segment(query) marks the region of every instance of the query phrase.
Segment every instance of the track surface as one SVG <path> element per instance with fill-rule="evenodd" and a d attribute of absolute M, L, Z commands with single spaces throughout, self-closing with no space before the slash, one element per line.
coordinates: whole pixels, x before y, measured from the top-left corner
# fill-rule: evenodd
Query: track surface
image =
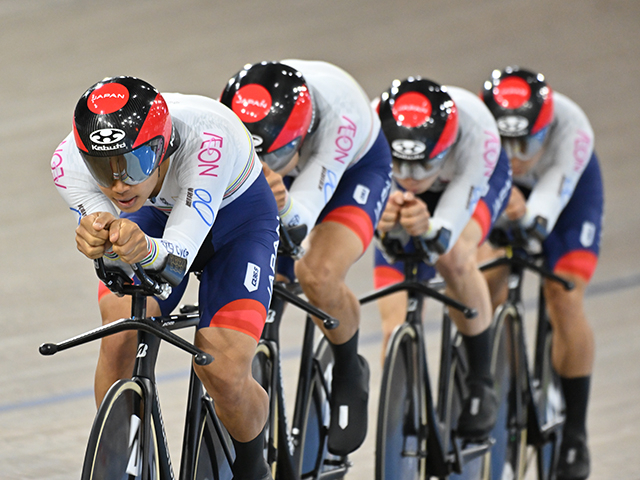
<path fill-rule="evenodd" d="M 544 72 L 553 88 L 577 100 L 592 120 L 605 181 L 606 223 L 600 263 L 586 304 L 597 338 L 597 356 L 589 421 L 594 479 L 639 479 L 640 413 L 640 330 L 636 310 L 640 305 L 640 258 L 637 253 L 640 224 L 633 199 L 638 185 L 640 79 L 640 3 L 634 0 L 444 1 L 368 1 L 316 2 L 305 0 L 212 2 L 191 0 L 84 1 L 76 0 L 0 0 L 0 62 L 2 66 L 0 128 L 2 182 L 0 222 L 0 479 L 77 479 L 94 410 L 92 387 L 97 345 L 86 346 L 45 359 L 36 352 L 40 342 L 58 341 L 98 325 L 96 283 L 91 263 L 76 251 L 73 238 L 74 219 L 53 188 L 48 164 L 54 149 L 70 129 L 73 107 L 86 88 L 105 76 L 125 74 L 142 77 L 162 90 L 218 96 L 228 78 L 246 63 L 281 58 L 324 59 L 351 71 L 371 97 L 380 93 L 395 78 L 418 75 L 477 91 L 492 69 L 515 63 Z M 165 346 L 159 367 L 162 403 L 175 465 L 179 460 L 188 357 Z M 379 318 L 374 307 L 363 310 L 362 351 L 372 366 L 371 418 L 375 418 L 380 372 Z M 292 310 L 284 332 L 286 381 L 290 390 L 295 382 L 299 317 Z M 365 445 L 353 455 L 354 467 L 349 479 L 372 479 L 375 424 L 371 424 Z M 371 290 L 371 253 L 370 249 L 349 275 L 349 283 L 358 294 Z M 437 323 L 430 323 L 429 347 L 437 341 Z"/>

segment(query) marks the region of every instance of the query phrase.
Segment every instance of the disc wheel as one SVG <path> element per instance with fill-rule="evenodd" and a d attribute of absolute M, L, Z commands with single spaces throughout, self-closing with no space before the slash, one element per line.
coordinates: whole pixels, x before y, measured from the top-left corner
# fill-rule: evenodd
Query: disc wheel
<path fill-rule="evenodd" d="M 427 427 L 425 398 L 421 391 L 421 383 L 419 371 L 419 357 L 416 332 L 410 327 L 403 324 L 392 336 L 384 364 L 380 395 L 376 439 L 376 480 L 417 480 L 425 478 L 426 460 L 426 431 Z"/>
<path fill-rule="evenodd" d="M 156 429 L 153 418 L 149 417 L 151 424 L 149 429 L 150 437 L 147 441 L 149 446 L 149 456 L 143 460 L 143 439 L 145 428 L 144 393 L 139 384 L 131 380 L 121 380 L 111 387 L 99 409 L 91 431 L 85 457 L 81 479 L 86 480 L 143 480 L 143 462 L 147 462 L 151 479 L 160 479 L 160 473 Z"/>

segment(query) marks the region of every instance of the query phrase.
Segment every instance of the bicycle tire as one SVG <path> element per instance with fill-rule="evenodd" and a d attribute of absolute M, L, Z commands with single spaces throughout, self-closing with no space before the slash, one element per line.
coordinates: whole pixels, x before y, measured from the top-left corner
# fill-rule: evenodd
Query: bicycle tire
<path fill-rule="evenodd" d="M 412 326 L 405 324 L 395 330 L 390 341 L 384 363 L 379 403 L 376 438 L 375 480 L 393 480 L 401 478 L 405 480 L 417 480 L 426 478 L 427 420 L 427 407 L 421 385 L 419 349 L 418 345 L 419 337 Z"/>
<path fill-rule="evenodd" d="M 99 408 L 92 427 L 85 456 L 81 480 L 143 480 L 141 433 L 145 427 L 145 414 L 144 409 L 146 393 L 138 383 L 132 380 L 120 380 L 110 388 Z M 150 479 L 160 480 L 160 473 L 156 429 L 153 417 L 149 417 L 151 422 L 148 459 Z"/>
<path fill-rule="evenodd" d="M 464 400 L 468 394 L 466 383 L 466 379 L 468 372 L 468 361 L 466 352 L 460 334 L 456 334 L 453 342 L 448 385 L 446 414 L 443 422 L 445 426 L 444 430 L 445 434 L 444 445 L 450 445 L 451 439 L 450 434 L 456 427 L 458 419 L 461 413 Z M 462 466 L 462 473 L 453 473 L 449 476 L 449 480 L 488 480 L 490 477 L 490 450 L 487 453 L 476 458 L 469 460 Z"/>
<path fill-rule="evenodd" d="M 322 337 L 318 343 L 314 356 L 314 360 L 309 392 L 304 410 L 300 435 L 301 441 L 298 447 L 300 452 L 298 470 L 299 477 L 307 479 L 339 479 L 345 477 L 347 470 L 346 458 L 333 455 L 328 451 L 328 431 L 330 419 L 330 393 L 333 369 L 333 355 L 331 347 L 326 337 Z"/>
<path fill-rule="evenodd" d="M 227 459 L 227 453 L 232 447 L 232 443 L 230 438 L 219 422 L 216 424 L 206 404 L 203 404 L 203 413 L 199 429 L 199 433 L 198 442 L 196 448 L 196 455 L 194 473 L 194 480 L 233 480 L 233 475 L 231 468 L 231 459 Z"/>
<path fill-rule="evenodd" d="M 274 480 L 277 472 L 280 436 L 279 427 L 280 423 L 279 418 L 280 413 L 279 398 L 276 391 L 276 379 L 275 374 L 278 370 L 277 364 L 278 360 L 272 349 L 266 342 L 261 340 L 257 347 L 252 366 L 252 373 L 257 382 L 264 388 L 269 397 L 269 415 L 264 433 L 265 439 L 264 456 L 271 470 Z"/>
<path fill-rule="evenodd" d="M 496 392 L 499 400 L 499 407 L 496 425 L 491 433 L 495 443 L 491 450 L 491 477 L 497 479 L 519 479 L 524 476 L 526 448 L 527 447 L 525 422 L 522 417 L 525 405 L 523 396 L 524 386 L 516 382 L 526 382 L 526 375 L 518 373 L 518 369 L 522 367 L 522 362 L 516 357 L 524 352 L 519 352 L 516 339 L 518 332 L 514 331 L 516 325 L 512 318 L 519 314 L 515 306 L 508 305 L 503 307 L 498 313 L 494 323 L 494 335 L 492 357 L 492 372 L 494 376 Z M 515 405 L 519 401 L 520 407 Z"/>
<path fill-rule="evenodd" d="M 542 340 L 542 349 L 540 363 L 538 371 L 534 373 L 534 382 L 536 387 L 535 400 L 538 411 L 542 414 L 541 419 L 543 425 L 547 423 L 557 423 L 562 426 L 564 419 L 564 405 L 559 377 L 552 366 L 551 357 L 552 332 L 548 319 L 546 323 L 547 327 Z M 555 471 L 559 454 L 560 445 L 562 438 L 562 428 L 558 428 L 550 436 L 548 441 L 536 447 L 536 458 L 538 480 L 550 480 L 555 478 Z"/>

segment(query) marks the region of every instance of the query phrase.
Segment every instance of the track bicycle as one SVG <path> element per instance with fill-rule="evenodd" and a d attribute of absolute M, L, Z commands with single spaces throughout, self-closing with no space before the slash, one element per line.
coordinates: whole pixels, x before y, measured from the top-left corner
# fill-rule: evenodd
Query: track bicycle
<path fill-rule="evenodd" d="M 359 299 L 363 304 L 403 290 L 408 293 L 406 321 L 394 330 L 388 344 L 384 362 L 379 404 L 376 444 L 376 480 L 447 478 L 457 473 L 463 478 L 477 478 L 484 473 L 484 459 L 491 446 L 491 440 L 476 444 L 462 441 L 455 437 L 456 423 L 467 393 L 466 383 L 467 361 L 461 337 L 455 330 L 446 307 L 458 309 L 468 318 L 474 318 L 478 312 L 438 292 L 443 286 L 442 282 L 418 282 L 418 265 L 430 256 L 423 242 L 414 237 L 415 252 L 407 251 L 398 243 L 382 241 L 382 244 L 391 256 L 404 262 L 405 278 L 402 282 L 382 288 Z M 423 304 L 425 297 L 431 297 L 445 305 L 442 321 L 441 345 L 437 392 L 432 391 L 429 368 L 427 362 L 427 347 L 423 324 Z"/>
<path fill-rule="evenodd" d="M 333 352 L 327 339 L 322 335 L 316 343 L 315 336 L 316 326 L 311 316 L 320 319 L 328 330 L 338 327 L 338 321 L 315 307 L 298 295 L 302 292 L 298 283 L 274 282 L 272 300 L 265 326 L 254 357 L 253 368 L 254 377 L 268 391 L 270 399 L 269 416 L 267 427 L 265 454 L 275 480 L 325 479 L 324 480 L 343 478 L 351 465 L 346 457 L 338 457 L 329 453 L 327 445 L 330 416 L 330 401 L 333 363 Z M 279 332 L 285 307 L 288 302 L 307 313 L 305 322 L 300 359 L 300 366 L 291 427 L 288 425 L 280 359 L 280 343 Z M 306 234 L 306 227 L 286 230 L 281 224 L 278 257 L 289 256 L 295 259 L 300 257 L 303 252 L 299 244 Z"/>
<path fill-rule="evenodd" d="M 138 263 L 131 266 L 140 283 L 136 285 L 120 270 L 107 267 L 101 258 L 94 261 L 98 277 L 116 294 L 132 296 L 131 318 L 118 320 L 57 344 L 47 343 L 40 346 L 40 354 L 50 355 L 126 330 L 138 330 L 138 343 L 136 359 L 132 377 L 115 383 L 108 391 L 98 410 L 89 437 L 81 476 L 81 480 L 166 480 L 175 478 L 169 452 L 155 379 L 155 365 L 161 341 L 165 341 L 191 354 L 196 365 L 206 365 L 212 362 L 212 357 L 174 333 L 174 329 L 197 326 L 199 322 L 197 307 L 186 313 L 156 317 L 146 317 L 146 297 L 154 295 L 166 298 L 170 292 L 170 286 L 159 282 L 146 273 Z M 232 480 L 231 467 L 234 455 L 231 440 L 215 413 L 212 399 L 204 389 L 192 366 L 187 399 L 187 408 L 179 478 L 183 480 Z"/>
<path fill-rule="evenodd" d="M 492 365 L 500 406 L 497 423 L 492 433 L 496 441 L 491 453 L 491 479 L 523 479 L 531 459 L 527 457 L 527 445 L 536 453 L 537 475 L 540 480 L 554 480 L 564 422 L 564 406 L 560 383 L 551 363 L 552 328 L 546 310 L 542 284 L 544 279 L 560 283 L 567 290 L 573 289 L 573 284 L 554 274 L 544 267 L 542 253 L 533 253 L 523 231 L 517 235 L 517 243 L 508 240 L 503 226 L 496 225 L 490 239 L 495 245 L 505 247 L 506 254 L 481 266 L 482 272 L 506 265 L 509 270 L 507 301 L 496 310 L 493 325 L 494 344 L 492 356 Z M 532 362 L 527 347 L 524 306 L 522 296 L 524 275 L 527 270 L 539 275 L 537 314 Z"/>

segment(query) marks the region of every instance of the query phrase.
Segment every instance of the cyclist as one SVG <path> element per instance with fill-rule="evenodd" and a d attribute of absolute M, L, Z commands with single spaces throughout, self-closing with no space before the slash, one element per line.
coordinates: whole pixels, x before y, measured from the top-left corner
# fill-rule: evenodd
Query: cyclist
<path fill-rule="evenodd" d="M 467 379 L 469 390 L 456 429 L 459 436 L 468 440 L 481 440 L 487 437 L 496 422 L 498 402 L 493 386 L 490 357 L 492 308 L 487 283 L 477 266 L 477 247 L 484 241 L 494 221 L 501 213 L 511 188 L 511 173 L 507 157 L 501 150 L 497 127 L 490 113 L 477 96 L 461 88 L 441 85 L 419 77 L 410 77 L 403 81 L 396 80 L 374 103 L 377 107 L 383 130 L 392 149 L 394 187 L 377 228 L 383 243 L 394 237 L 408 250 L 416 248 L 409 236 L 421 238 L 430 254 L 430 265 L 421 264 L 418 278 L 429 279 L 438 271 L 445 280 L 448 294 L 453 298 L 477 310 L 478 317 L 470 321 L 453 308 L 449 313 L 462 335 L 469 357 L 470 370 Z M 385 347 L 394 328 L 403 322 L 407 306 L 407 292 L 400 292 L 379 300 Z M 376 289 L 405 279 L 403 262 L 393 260 L 379 244 L 375 254 L 374 280 Z"/>
<path fill-rule="evenodd" d="M 515 182 L 505 214 L 510 220 L 518 220 L 519 230 L 541 239 L 547 265 L 556 273 L 573 282 L 576 288 L 568 292 L 555 282 L 544 282 L 544 293 L 550 318 L 554 331 L 552 362 L 561 379 L 566 405 L 566 416 L 557 475 L 559 479 L 582 479 L 588 477 L 590 466 L 586 427 L 587 406 L 595 351 L 594 336 L 584 312 L 584 292 L 597 266 L 603 214 L 603 189 L 599 164 L 594 151 L 594 134 L 586 115 L 571 99 L 551 90 L 542 74 L 515 67 L 508 67 L 503 70 L 494 70 L 490 79 L 485 82 L 481 95 L 496 119 L 504 147 L 511 161 Z M 497 276 L 489 280 L 496 305 L 506 298 L 506 276 Z"/>
<path fill-rule="evenodd" d="M 273 269 L 279 239 L 277 208 L 246 129 L 231 111 L 211 98 L 173 93 L 161 94 L 144 80 L 126 76 L 103 79 L 88 89 L 79 100 L 74 111 L 73 130 L 56 149 L 52 162 L 55 186 L 79 219 L 76 235 L 77 249 L 92 260 L 103 256 L 127 269 L 127 264 L 138 262 L 174 286 L 169 299 L 149 298 L 147 305 L 148 315 L 169 314 L 177 305 L 187 285 L 188 270 L 200 271 L 199 303 L 202 316 L 194 343 L 216 359 L 208 367 L 195 366 L 198 375 L 215 402 L 217 413 L 232 437 L 236 453 L 233 478 L 251 480 L 272 478 L 263 455 L 263 431 L 268 412 L 268 396 L 251 375 L 251 361 L 265 321 L 270 300 Z M 130 376 L 136 354 L 136 333 L 126 332 L 102 339 L 95 379 L 95 395 L 98 405 L 114 381 Z M 117 297 L 101 284 L 99 290 L 99 306 L 104 324 L 130 315 L 130 297 Z"/>
<path fill-rule="evenodd" d="M 369 370 L 366 360 L 357 354 L 360 313 L 358 300 L 345 283 L 346 273 L 368 247 L 390 187 L 391 159 L 388 146 L 381 132 L 379 119 L 375 115 L 363 90 L 350 75 L 338 67 L 321 61 L 285 60 L 279 62 L 263 62 L 246 66 L 231 78 L 221 95 L 221 101 L 232 109 L 245 123 L 252 135 L 266 175 L 278 204 L 279 212 L 286 229 L 305 224 L 309 233 L 305 241 L 305 255 L 295 263 L 278 260 L 278 273 L 289 279 L 296 277 L 310 302 L 339 320 L 339 328 L 324 332 L 331 344 L 335 360 L 332 383 L 331 414 L 328 445 L 329 451 L 338 455 L 345 455 L 360 447 L 366 435 Z"/>

